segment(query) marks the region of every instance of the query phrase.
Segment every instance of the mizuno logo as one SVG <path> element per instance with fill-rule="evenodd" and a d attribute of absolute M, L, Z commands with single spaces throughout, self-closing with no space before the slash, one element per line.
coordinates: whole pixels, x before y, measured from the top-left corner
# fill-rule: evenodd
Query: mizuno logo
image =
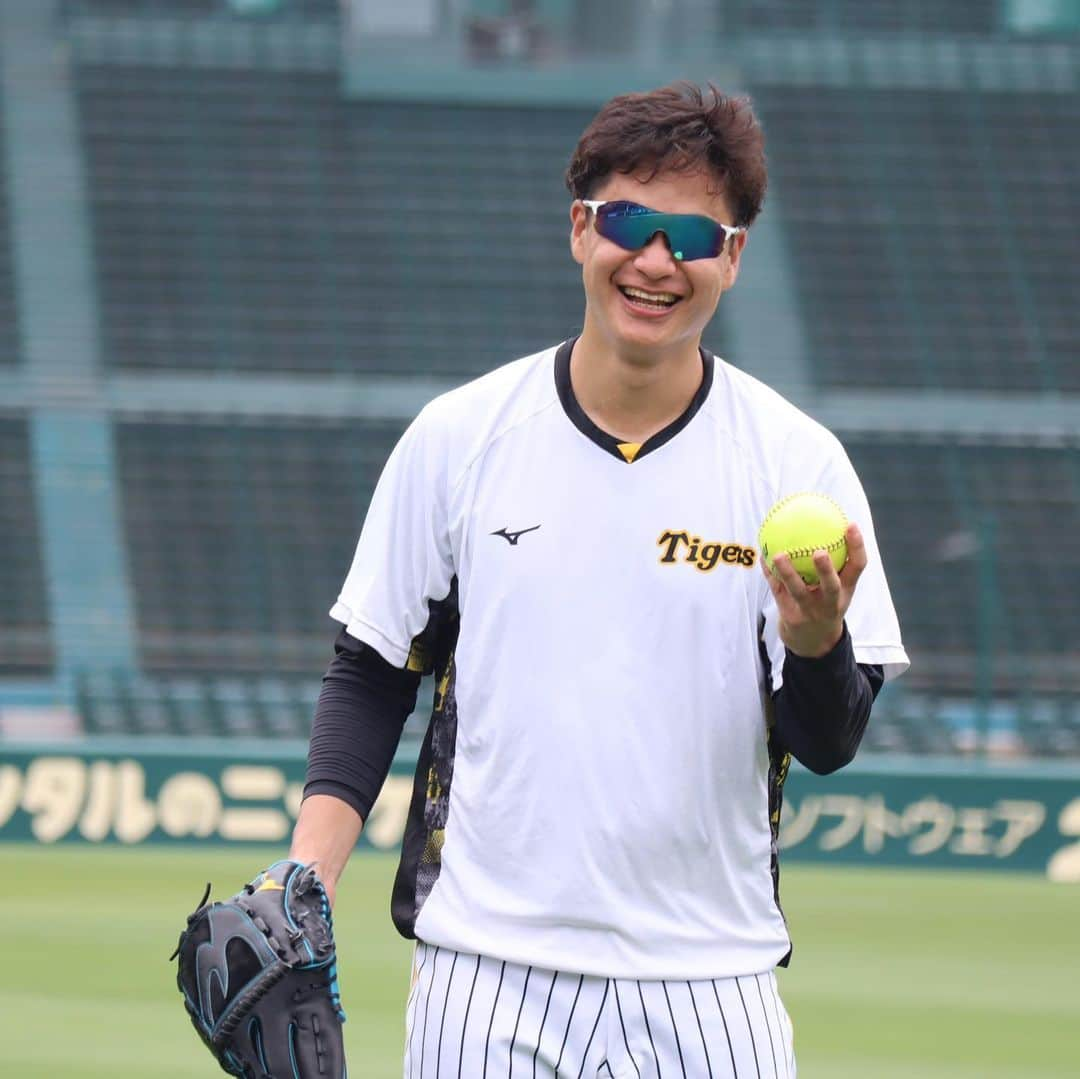
<path fill-rule="evenodd" d="M 266 878 L 255 891 L 274 890 L 285 890 L 283 886 L 269 878 Z"/>
<path fill-rule="evenodd" d="M 538 525 L 517 531 L 508 531 L 505 527 L 497 531 L 490 533 L 490 535 L 503 537 L 512 546 L 516 546 L 521 536 L 525 534 L 539 529 L 542 525 Z"/>

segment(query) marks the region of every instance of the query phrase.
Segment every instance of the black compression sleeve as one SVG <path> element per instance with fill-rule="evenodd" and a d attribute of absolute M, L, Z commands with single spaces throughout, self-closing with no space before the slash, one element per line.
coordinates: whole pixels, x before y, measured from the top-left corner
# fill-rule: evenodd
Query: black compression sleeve
<path fill-rule="evenodd" d="M 841 640 L 826 656 L 812 659 L 798 656 L 788 650 L 785 655 L 782 687 L 774 696 L 775 733 L 780 745 L 813 772 L 824 775 L 843 767 L 854 758 L 867 724 L 873 702 L 884 680 L 882 666 L 856 663 L 850 636 L 845 624 Z"/>
<path fill-rule="evenodd" d="M 304 796 L 328 793 L 348 803 L 365 821 L 385 780 L 398 745 L 404 725 L 415 706 L 420 674 L 393 666 L 371 648 L 341 630 L 335 643 L 335 655 L 325 674 L 316 708 L 309 748 Z"/>

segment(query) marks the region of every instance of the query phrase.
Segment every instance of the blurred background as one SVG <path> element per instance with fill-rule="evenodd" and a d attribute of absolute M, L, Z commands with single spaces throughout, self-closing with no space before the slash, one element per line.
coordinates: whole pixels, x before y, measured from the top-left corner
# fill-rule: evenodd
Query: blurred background
<path fill-rule="evenodd" d="M 1066 0 L 393 0 L 75 0 L 5 3 L 0 14 L 0 737 L 30 732 L 303 735 L 334 631 L 326 613 L 345 573 L 374 480 L 403 425 L 436 393 L 580 329 L 580 280 L 568 253 L 564 169 L 579 132 L 607 95 L 687 76 L 751 95 L 767 133 L 771 186 L 739 287 L 725 299 L 706 339 L 711 349 L 778 388 L 842 437 L 870 495 L 913 669 L 881 698 L 867 750 L 1028 756 L 1080 755 L 1080 281 L 1074 255 L 1080 228 L 1080 4 Z"/>
<path fill-rule="evenodd" d="M 568 196 L 561 177 L 579 133 L 607 97 L 684 78 L 751 95 L 766 133 L 771 185 L 735 290 L 724 297 L 705 344 L 772 385 L 840 436 L 865 484 L 913 668 L 879 698 L 859 762 L 827 789 L 792 771 L 783 843 L 815 860 L 1012 868 L 1080 881 L 1080 104 L 1080 1 L 1060 0 L 0 0 L 0 840 L 284 842 L 299 799 L 304 742 L 336 628 L 328 618 L 384 459 L 407 423 L 434 395 L 581 329 L 581 278 L 568 253 Z M 425 689 L 366 842 L 390 849 L 396 844 L 430 695 Z M 1059 1075 L 1048 1059 L 1029 1073 L 1001 1046 L 983 1063 L 953 1061 L 940 1075 Z M 1053 977 L 1060 937 L 1032 977 L 1050 996 L 1039 1044 L 1065 1026 Z M 930 1076 L 925 1055 L 915 1064 L 837 1063 L 810 1075 Z M 1003 918 L 1038 898 L 1004 895 Z M 886 881 L 882 896 L 915 886 L 907 876 Z M 152 1074 L 113 1063 L 101 1075 Z"/>

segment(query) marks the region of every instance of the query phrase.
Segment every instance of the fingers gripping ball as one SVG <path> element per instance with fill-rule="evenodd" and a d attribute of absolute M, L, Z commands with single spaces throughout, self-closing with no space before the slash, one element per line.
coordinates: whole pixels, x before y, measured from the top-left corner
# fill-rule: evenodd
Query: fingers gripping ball
<path fill-rule="evenodd" d="M 819 576 L 813 561 L 813 553 L 818 550 L 826 550 L 838 572 L 847 560 L 846 530 L 849 522 L 842 509 L 827 495 L 803 492 L 791 495 L 776 503 L 765 518 L 759 533 L 759 545 L 762 558 L 770 571 L 774 572 L 773 559 L 776 554 L 787 553 L 795 569 L 808 585 L 818 584 Z"/>
<path fill-rule="evenodd" d="M 174 957 L 178 957 L 177 983 L 194 1028 L 225 1072 L 246 1079 L 344 1079 L 346 1072 L 334 941 L 328 896 L 313 867 L 285 860 L 272 865 L 229 900 L 206 904 L 209 888 L 181 934 Z"/>

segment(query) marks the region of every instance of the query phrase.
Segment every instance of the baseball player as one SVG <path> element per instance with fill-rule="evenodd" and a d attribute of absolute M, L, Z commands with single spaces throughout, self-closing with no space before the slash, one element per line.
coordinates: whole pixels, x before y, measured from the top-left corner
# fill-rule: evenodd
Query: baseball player
<path fill-rule="evenodd" d="M 437 685 L 392 897 L 392 915 L 399 932 L 417 941 L 404 1059 L 408 1079 L 457 1076 L 794 1077 L 793 1035 L 774 977 L 792 950 L 779 898 L 777 835 L 783 783 L 792 757 L 821 774 L 852 760 L 880 686 L 908 665 L 861 484 L 837 438 L 764 385 L 701 348 L 702 333 L 737 276 L 767 186 L 762 133 L 747 101 L 683 83 L 608 101 L 582 135 L 569 166 L 570 252 L 581 269 L 586 304 L 580 335 L 496 370 L 428 404 L 407 431 L 386 464 L 332 616 L 342 624 L 314 718 L 306 790 L 289 857 L 317 865 L 330 897 L 387 773 L 423 673 L 433 671 Z M 807 587 L 782 554 L 770 575 L 756 547 L 757 528 L 777 499 L 800 489 L 828 493 L 849 513 L 848 560 L 839 573 L 819 551 L 820 586 Z"/>

